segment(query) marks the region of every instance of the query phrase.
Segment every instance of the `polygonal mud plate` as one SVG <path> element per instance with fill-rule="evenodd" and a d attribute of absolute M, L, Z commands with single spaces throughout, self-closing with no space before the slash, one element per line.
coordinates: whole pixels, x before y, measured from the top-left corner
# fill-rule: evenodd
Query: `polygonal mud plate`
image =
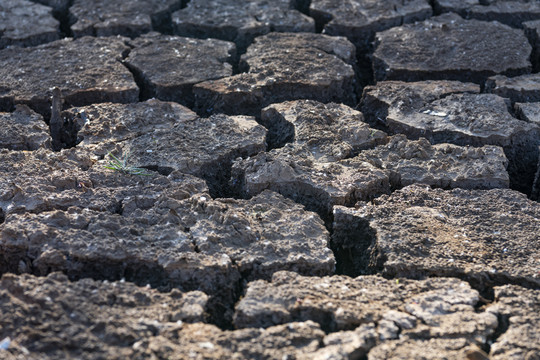
<path fill-rule="evenodd" d="M 62 92 L 66 106 L 79 106 L 107 101 L 125 103 L 138 101 L 139 90 L 129 70 L 119 62 L 129 49 L 124 43 L 126 39 L 117 37 L 109 38 L 96 38 L 86 37 L 75 40 L 69 38 L 30 48 L 11 48 L 0 50 L 0 109 L 10 110 L 14 104 L 21 103 L 27 104 L 35 111 L 47 118 L 50 116 L 50 106 L 53 88 L 58 87 Z"/>
<path fill-rule="evenodd" d="M 81 129 L 77 135 L 80 142 L 77 147 L 91 151 L 96 155 L 102 157 L 110 153 L 119 158 L 127 157 L 130 165 L 155 170 L 166 175 L 175 170 L 197 176 L 206 180 L 213 196 L 221 196 L 228 193 L 226 186 L 229 179 L 231 162 L 236 158 L 252 156 L 266 149 L 266 130 L 251 117 L 239 116 L 214 115 L 208 118 L 200 118 L 190 110 L 178 104 L 164 102 L 153 99 L 141 103 L 131 104 L 101 104 L 71 109 L 63 114 Z"/>
<path fill-rule="evenodd" d="M 41 149 L 31 152 L 1 150 L 0 155 L 0 208 L 4 214 L 31 212 L 36 213 L 55 210 L 67 210 L 70 206 L 121 214 L 125 198 L 143 193 L 157 195 L 161 193 L 168 194 L 172 193 L 185 198 L 198 193 L 205 193 L 209 190 L 203 180 L 186 174 L 174 172 L 167 176 L 144 170 L 148 175 L 134 175 L 105 168 L 106 163 L 100 164 L 91 158 L 88 153 L 72 149 L 59 152 Z"/>
<path fill-rule="evenodd" d="M 25 358 L 63 358 L 67 356 L 75 358 L 118 358 L 131 355 L 133 351 L 130 346 L 138 340 L 175 327 L 179 327 L 182 322 L 195 322 L 204 320 L 208 296 L 201 291 L 185 292 L 175 289 L 169 293 L 162 293 L 148 287 L 142 288 L 123 281 L 111 283 L 84 279 L 71 283 L 64 274 L 54 273 L 45 277 L 5 274 L 0 281 L 0 302 L 3 312 L 0 322 L 0 339 L 10 338 L 11 342 L 8 349 L 2 349 L 3 357 L 6 352 L 27 352 Z"/>
<path fill-rule="evenodd" d="M 365 88 L 362 101 L 362 108 L 369 121 L 383 125 L 388 132 L 394 134 L 405 134 L 410 140 L 424 137 L 433 144 L 440 143 L 448 143 L 474 146 L 497 145 L 502 147 L 509 161 L 508 170 L 511 188 L 530 194 L 539 155 L 537 147 L 540 141 L 540 126 L 516 119 L 510 112 L 508 100 L 493 94 L 476 94 L 478 86 L 445 81 L 430 81 L 409 83 L 389 81 Z"/>
<path fill-rule="evenodd" d="M 271 31 L 284 32 L 315 32 L 315 25 L 313 19 L 292 8 L 290 0 L 275 0 L 270 2 L 263 0 L 252 0 L 240 2 L 233 0 L 191 0 L 184 9 L 175 12 L 172 16 L 172 20 L 174 33 L 182 36 L 200 38 L 216 38 L 228 41 L 235 42 L 242 54 L 255 37 L 266 34 Z"/>
<path fill-rule="evenodd" d="M 300 33 L 272 33 L 258 37 L 241 58 L 240 67 L 248 72 L 217 80 L 203 82 L 195 85 L 193 89 L 196 101 L 196 107 L 200 113 L 209 113 L 246 114 L 258 116 L 262 108 L 270 104 L 294 99 L 309 99 L 325 102 L 333 102 L 351 104 L 355 103 L 355 49 L 352 43 L 341 37 L 332 37 L 320 34 Z"/>
<path fill-rule="evenodd" d="M 232 64 L 236 57 L 236 48 L 234 43 L 211 39 L 200 40 L 196 39 L 162 35 L 155 32 L 135 39 L 129 42 L 133 48 L 124 62 L 136 75 L 142 84 L 141 95 L 145 98 L 156 98 L 167 101 L 175 101 L 190 107 L 195 103 L 192 92 L 192 85 L 207 80 L 217 79 L 232 75 Z"/>
<path fill-rule="evenodd" d="M 136 37 L 151 30 L 170 31 L 170 17 L 172 12 L 180 8 L 184 2 L 183 0 L 132 0 L 128 1 L 116 0 L 95 0 L 91 2 L 80 0 L 74 0 L 73 4 L 69 8 L 69 15 L 72 33 L 75 37 L 90 36 L 104 36 L 119 35 L 132 37 Z"/>
<path fill-rule="evenodd" d="M 0 49 L 10 46 L 33 46 L 59 39 L 59 22 L 53 17 L 52 8 L 24 0 L 0 0 L 0 22 L 1 26 L 0 35 Z"/>
<path fill-rule="evenodd" d="M 507 189 L 481 190 L 460 190 L 445 191 L 412 185 L 394 193 L 374 200 L 374 204 L 359 203 L 357 210 L 338 206 L 334 208 L 334 232 L 332 241 L 343 253 L 342 257 L 349 251 L 355 254 L 345 265 L 345 269 L 354 274 L 370 272 L 378 272 L 391 276 L 421 277 L 426 276 L 453 276 L 467 279 L 479 289 L 484 289 L 490 285 L 510 282 L 534 286 L 540 286 L 540 276 L 538 269 L 539 248 L 537 235 L 540 230 L 540 203 L 528 200 L 523 194 Z"/>
<path fill-rule="evenodd" d="M 497 146 L 486 145 L 478 148 L 458 146 L 450 144 L 442 144 L 432 145 L 424 138 L 415 141 L 409 140 L 403 135 L 394 135 L 386 145 L 382 145 L 370 150 L 363 151 L 357 156 L 358 160 L 366 161 L 385 172 L 389 178 L 391 186 L 395 189 L 414 184 L 425 184 L 432 187 L 445 188 L 489 189 L 494 188 L 507 188 L 509 184 L 509 177 L 506 169 L 508 162 L 502 148 Z"/>
<path fill-rule="evenodd" d="M 376 81 L 391 80 L 416 81 L 430 79 L 441 79 L 470 81 L 481 84 L 487 77 L 498 74 L 513 76 L 529 73 L 532 69 L 529 59 L 532 49 L 522 30 L 512 28 L 497 22 L 485 22 L 477 20 L 465 20 L 455 14 L 445 14 L 425 21 L 393 28 L 379 33 L 375 37 L 376 49 L 373 55 L 373 65 Z M 461 40 L 456 42 L 456 38 Z"/>
<path fill-rule="evenodd" d="M 536 1 L 508 0 L 491 0 L 487 1 L 479 0 L 434 0 L 434 8 L 436 12 L 454 12 L 467 19 L 476 19 L 486 21 L 496 21 L 514 27 L 519 28 L 523 28 L 523 22 L 540 19 L 540 6 Z"/>
<path fill-rule="evenodd" d="M 331 0 L 314 0 L 310 2 L 309 13 L 315 20 L 318 27 L 323 27 L 323 33 L 334 36 L 345 36 L 363 51 L 368 50 L 376 32 L 407 23 L 424 20 L 432 15 L 431 5 L 425 0 L 402 1 L 396 0 L 377 1 L 371 0 L 351 0 L 338 3 Z"/>
<path fill-rule="evenodd" d="M 2 125 L 0 129 L 0 148 L 12 150 L 36 150 L 42 148 L 47 149 L 51 149 L 52 141 L 49 128 L 45 122 L 42 116 L 34 112 L 26 106 L 22 105 L 17 105 L 16 110 L 12 113 L 0 112 L 0 122 Z"/>

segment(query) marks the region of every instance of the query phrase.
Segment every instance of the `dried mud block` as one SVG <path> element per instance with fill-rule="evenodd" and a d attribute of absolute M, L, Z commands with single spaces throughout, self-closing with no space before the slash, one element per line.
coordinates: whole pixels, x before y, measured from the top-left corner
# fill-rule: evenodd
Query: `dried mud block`
<path fill-rule="evenodd" d="M 495 298 L 495 302 L 489 307 L 494 311 L 498 312 L 505 323 L 506 331 L 498 337 L 495 343 L 491 345 L 490 359 L 502 360 L 503 359 L 535 359 L 540 353 L 540 335 L 538 331 L 540 324 L 540 290 L 528 289 L 513 285 L 507 285 L 494 288 Z"/>
<path fill-rule="evenodd" d="M 403 135 L 397 135 L 390 138 L 389 144 L 379 146 L 373 149 L 362 151 L 358 156 L 359 160 L 365 161 L 386 172 L 394 189 L 417 183 L 445 189 L 454 188 L 479 189 L 504 188 L 509 187 L 509 178 L 506 168 L 508 162 L 502 148 L 496 146 L 486 145 L 479 148 L 458 146 L 450 144 L 442 144 L 432 145 L 424 138 L 414 141 L 409 140 Z"/>
<path fill-rule="evenodd" d="M 176 35 L 198 38 L 214 38 L 234 42 L 242 54 L 255 38 L 273 31 L 282 32 L 315 32 L 315 24 L 313 19 L 292 8 L 290 0 L 277 0 L 269 2 L 262 0 L 252 0 L 240 2 L 233 0 L 191 0 L 184 9 L 176 11 L 172 16 L 173 30 Z"/>
<path fill-rule="evenodd" d="M 536 125 L 514 118 L 509 111 L 509 104 L 505 99 L 493 94 L 475 94 L 473 86 L 463 85 L 441 81 L 409 83 L 389 81 L 365 88 L 362 101 L 362 109 L 367 119 L 384 127 L 389 134 L 405 134 L 410 140 L 424 137 L 433 144 L 438 143 L 450 143 L 463 146 L 469 145 L 478 147 L 486 145 L 496 145 L 502 147 L 509 161 L 508 170 L 511 188 L 530 194 L 538 159 L 538 144 L 540 137 L 540 128 Z"/>
<path fill-rule="evenodd" d="M 190 110 L 181 105 L 152 99 L 141 103 L 131 104 L 100 104 L 67 110 L 64 114 L 70 121 L 82 125 L 77 135 L 80 141 L 76 147 L 89 150 L 99 156 L 104 156 L 109 152 L 118 157 L 128 156 L 132 165 L 154 170 L 166 175 L 175 170 L 200 177 L 206 180 L 214 197 L 227 193 L 226 185 L 230 177 L 230 168 L 234 159 L 254 155 L 266 149 L 266 130 L 255 122 L 254 118 L 243 116 L 214 115 L 209 118 L 199 118 Z"/>
<path fill-rule="evenodd" d="M 519 28 L 523 28 L 523 22 L 540 19 L 540 5 L 536 1 L 520 0 L 515 1 L 501 0 L 443 0 L 434 0 L 434 9 L 437 13 L 446 12 L 454 12 L 466 19 L 476 19 L 486 21 L 496 21 L 514 27 Z"/>
<path fill-rule="evenodd" d="M 262 109 L 260 122 L 268 129 L 267 139 L 270 147 L 275 148 L 281 147 L 290 142 L 295 144 L 308 146 L 316 158 L 321 161 L 332 161 L 352 157 L 362 150 L 367 149 L 386 142 L 386 136 L 383 132 L 371 128 L 365 123 L 363 113 L 345 105 L 333 103 L 325 104 L 310 100 L 296 100 L 274 104 Z"/>
<path fill-rule="evenodd" d="M 233 43 L 212 39 L 202 40 L 163 35 L 152 33 L 130 41 L 130 45 L 134 47 L 124 62 L 134 73 L 142 85 L 141 94 L 143 98 L 156 98 L 166 101 L 175 101 L 187 106 L 192 107 L 194 103 L 192 88 L 194 84 L 207 80 L 211 80 L 231 76 L 233 71 L 231 64 L 236 56 L 236 48 Z"/>
<path fill-rule="evenodd" d="M 76 131 L 76 143 L 78 148 L 87 149 L 98 155 L 103 156 L 114 149 L 114 145 L 154 131 L 164 130 L 169 131 L 178 123 L 193 122 L 198 118 L 197 114 L 185 107 L 176 103 L 151 99 L 146 101 L 126 104 L 104 103 L 80 107 L 70 108 L 61 113 L 64 122 L 72 123 Z"/>
<path fill-rule="evenodd" d="M 234 301 L 241 274 L 248 279 L 269 278 L 273 272 L 285 269 L 309 275 L 321 276 L 333 273 L 335 263 L 333 255 L 328 246 L 329 235 L 321 220 L 316 214 L 305 211 L 303 207 L 272 192 L 265 192 L 249 200 L 211 200 L 208 194 L 197 194 L 186 198 L 186 192 L 179 183 L 178 187 L 155 193 L 147 190 L 123 198 L 121 212 L 115 214 L 71 206 L 67 211 L 52 211 L 38 213 L 8 214 L 0 227 L 1 272 L 31 272 L 42 276 L 52 271 L 63 271 L 73 278 L 88 277 L 113 280 L 124 279 L 143 285 L 148 283 L 155 287 L 180 287 L 191 290 L 198 289 L 214 296 L 212 312 L 215 316 Z"/>
<path fill-rule="evenodd" d="M 510 99 L 512 103 L 519 102 L 536 102 L 540 101 L 540 74 L 529 74 L 513 77 L 508 77 L 500 75 L 488 78 L 485 85 L 485 92 L 493 93 L 499 96 Z"/>
<path fill-rule="evenodd" d="M 52 8 L 24 0 L 0 0 L 0 49 L 10 46 L 33 46 L 59 39 L 59 22 L 52 16 Z"/>
<path fill-rule="evenodd" d="M 57 152 L 41 149 L 32 152 L 0 150 L 0 207 L 5 214 L 18 214 L 28 212 L 36 213 L 55 210 L 66 210 L 72 206 L 111 213 L 121 213 L 123 203 L 127 198 L 144 193 L 157 198 L 162 194 L 179 196 L 188 197 L 195 194 L 209 192 L 206 183 L 201 179 L 177 172 L 165 176 L 149 171 L 150 176 L 139 176 L 126 174 L 105 168 L 106 161 L 99 162 L 87 153 L 73 149 Z"/>
<path fill-rule="evenodd" d="M 222 112 L 229 114 L 245 114 L 258 116 L 261 109 L 269 104 L 298 99 L 309 99 L 324 102 L 333 102 L 355 104 L 355 49 L 352 43 L 341 37 L 332 37 L 320 34 L 298 33 L 271 33 L 264 36 L 258 37 L 241 58 L 240 64 L 248 72 L 217 80 L 203 82 L 195 85 L 193 89 L 196 101 L 196 107 L 200 113 Z"/>
<path fill-rule="evenodd" d="M 193 216 L 188 212 L 186 216 L 198 220 L 188 225 L 195 244 L 201 253 L 217 256 L 226 253 L 246 278 L 269 278 L 274 272 L 285 269 L 301 273 L 321 276 L 333 273 L 335 265 L 334 257 L 329 247 L 329 235 L 321 220 L 316 214 L 305 211 L 304 207 L 272 191 L 265 191 L 249 200 L 238 200 L 222 199 L 209 203 L 200 198 L 198 207 L 193 208 Z"/>
<path fill-rule="evenodd" d="M 364 89 L 361 101 L 361 110 L 364 115 L 367 122 L 374 125 L 384 126 L 388 115 L 402 111 L 407 113 L 413 109 L 420 108 L 425 105 L 453 94 L 469 93 L 480 94 L 480 86 L 472 83 L 466 83 L 455 81 L 434 81 L 428 80 L 426 81 L 409 83 L 398 81 L 387 81 L 381 82 L 376 85 L 366 86 Z"/>
<path fill-rule="evenodd" d="M 394 28 L 375 34 L 376 49 L 373 55 L 374 76 L 377 81 L 390 80 L 417 81 L 431 79 L 440 79 L 470 81 L 481 84 L 490 76 L 499 74 L 513 76 L 529 73 L 532 67 L 529 59 L 532 49 L 522 30 L 512 28 L 496 22 L 485 22 L 477 20 L 465 20 L 455 14 L 445 14 L 425 21 Z M 457 37 L 460 41 L 456 42 Z"/>
<path fill-rule="evenodd" d="M 369 359 L 378 360 L 384 360 L 388 359 L 399 360 L 415 359 L 432 360 L 437 360 L 442 358 L 450 360 L 473 359 L 478 359 L 482 360 L 490 358 L 478 345 L 470 344 L 466 339 L 438 338 L 433 339 L 428 339 L 411 341 L 410 339 L 385 342 L 371 350 L 369 354 Z M 457 322 L 454 326 L 460 326 Z"/>
<path fill-rule="evenodd" d="M 529 122 L 538 126 L 540 126 L 540 102 L 534 102 L 530 103 L 514 103 L 514 109 L 517 115 L 521 120 Z"/>
<path fill-rule="evenodd" d="M 119 35 L 131 37 L 135 37 L 153 30 L 163 30 L 170 29 L 170 21 L 171 13 L 181 7 L 183 2 L 182 0 L 136 0 L 129 1 L 115 0 L 95 0 L 91 2 L 80 0 L 75 0 L 69 8 L 69 15 L 71 27 L 74 37 L 91 36 L 104 36 Z"/>
<path fill-rule="evenodd" d="M 53 8 L 54 11 L 59 13 L 66 12 L 70 5 L 71 0 L 31 0 L 34 2 L 42 4 Z"/>
<path fill-rule="evenodd" d="M 0 303 L 4 313 L 0 321 L 0 338 L 10 337 L 12 345 L 8 352 L 27 351 L 27 358 L 91 358 L 117 358 L 133 354 L 132 346 L 138 339 L 150 337 L 172 327 L 177 327 L 183 322 L 194 322 L 204 320 L 208 296 L 201 291 L 183 292 L 176 289 L 169 293 L 161 293 L 151 288 L 141 288 L 126 282 L 104 282 L 87 279 L 71 282 L 62 273 L 53 273 L 46 277 L 6 274 L 0 279 Z"/>
<path fill-rule="evenodd" d="M 266 329 L 248 329 L 224 331 L 213 325 L 200 323 L 192 324 L 185 324 L 177 329 L 171 328 L 153 337 L 139 341 L 135 345 L 135 359 L 139 354 L 143 359 L 152 356 L 162 359 L 180 359 L 188 357 L 198 359 L 261 359 L 278 360 L 290 358 L 306 360 L 313 358 L 308 355 L 320 348 L 319 344 L 326 335 L 315 322 L 308 321 L 299 323 L 292 323 L 285 325 L 281 325 Z"/>
<path fill-rule="evenodd" d="M 0 112 L 0 148 L 11 150 L 36 150 L 40 148 L 51 149 L 52 141 L 50 134 L 49 129 L 42 116 L 34 112 L 26 106 L 22 105 L 18 105 L 15 111 L 11 113 Z"/>
<path fill-rule="evenodd" d="M 348 337 L 364 338 L 358 351 L 363 351 L 358 355 L 363 356 L 376 344 L 398 341 L 409 343 L 430 339 L 442 341 L 457 340 L 464 344 L 482 346 L 490 335 L 494 333 L 498 325 L 496 312 L 490 311 L 476 312 L 475 307 L 479 302 L 479 294 L 463 281 L 453 278 L 436 278 L 419 281 L 402 279 L 396 280 L 388 280 L 378 276 L 365 276 L 353 278 L 342 276 L 337 276 L 318 278 L 306 277 L 286 271 L 275 273 L 271 282 L 260 280 L 249 283 L 246 294 L 235 307 L 234 324 L 240 328 L 260 328 L 293 321 L 316 321 L 323 330 L 333 332 L 334 337 L 344 340 Z"/>
<path fill-rule="evenodd" d="M 254 118 L 243 116 L 228 116 L 221 114 L 205 118 L 179 122 L 172 128 L 168 130 L 155 130 L 119 144 L 121 149 L 120 153 L 129 155 L 133 162 L 139 166 L 150 169 L 154 169 L 164 174 L 176 170 L 203 178 L 207 183 L 213 196 L 224 196 L 228 194 L 227 183 L 230 177 L 230 170 L 234 159 L 252 156 L 266 149 L 265 137 L 267 132 L 263 127 L 257 124 Z"/>
<path fill-rule="evenodd" d="M 368 50 L 376 32 L 408 23 L 424 20 L 430 17 L 432 13 L 432 8 L 427 0 L 415 0 L 401 1 L 395 0 L 387 1 L 365 0 L 351 0 L 338 3 L 331 0 L 312 0 L 309 9 L 309 13 L 315 20 L 318 28 L 322 29 L 323 33 L 334 36 L 345 36 L 358 47 L 364 51 Z"/>
<path fill-rule="evenodd" d="M 220 299 L 213 299 L 211 312 L 214 317 L 217 312 L 224 312 L 226 305 L 231 303 L 234 299 L 240 275 L 225 253 L 216 257 L 205 254 L 198 253 L 187 232 L 183 231 L 182 227 L 168 220 L 174 220 L 174 216 L 151 217 L 151 215 L 127 216 L 72 207 L 65 211 L 55 211 L 36 214 L 8 215 L 0 228 L 2 268 L 0 272 L 27 272 L 42 276 L 54 271 L 62 271 L 73 279 L 88 277 L 115 281 L 123 278 L 142 286 L 148 284 L 155 288 L 166 289 L 177 287 L 188 290 L 201 290 L 210 295 L 218 295 Z M 128 199 L 132 203 L 138 200 L 141 207 L 156 200 L 141 196 Z"/>
<path fill-rule="evenodd" d="M 349 262 L 345 266 L 350 273 L 357 274 L 377 271 L 388 276 L 422 277 L 427 276 L 451 276 L 465 278 L 481 290 L 493 284 L 515 283 L 533 286 L 540 285 L 537 263 L 538 254 L 537 235 L 540 228 L 540 207 L 538 203 L 527 199 L 523 194 L 507 189 L 479 190 L 465 190 L 459 189 L 448 191 L 433 189 L 412 185 L 387 196 L 376 199 L 373 204 L 359 203 L 357 209 L 334 207 L 334 227 L 333 244 L 343 251 L 341 257 L 350 252 Z"/>
<path fill-rule="evenodd" d="M 235 161 L 232 168 L 230 184 L 234 191 L 244 197 L 251 197 L 266 189 L 274 190 L 305 205 L 309 209 L 318 213 L 326 220 L 330 217 L 333 205 L 342 205 L 351 206 L 359 200 L 366 200 L 382 193 L 388 193 L 390 189 L 387 176 L 381 171 L 365 162 L 348 159 L 364 149 L 386 142 L 386 135 L 381 131 L 370 128 L 364 121 L 361 113 L 347 106 L 333 103 L 325 104 L 309 100 L 299 100 L 270 105 L 262 111 L 261 122 L 269 128 L 269 139 L 275 146 L 291 141 L 283 147 L 248 158 Z"/>
<path fill-rule="evenodd" d="M 124 103 L 131 102 L 137 102 L 139 97 L 139 90 L 129 70 L 120 63 L 123 54 L 129 50 L 122 38 L 96 38 L 86 37 L 77 40 L 67 39 L 61 40 L 31 48 L 11 48 L 0 50 L 0 108 L 8 110 L 15 104 L 22 103 L 29 105 L 32 109 L 46 117 L 50 117 L 50 111 L 52 88 L 57 87 L 61 89 L 64 99 L 65 106 L 78 106 L 107 101 Z"/>
<path fill-rule="evenodd" d="M 325 221 L 330 221 L 333 205 L 353 206 L 357 201 L 371 199 L 377 195 L 389 193 L 390 189 L 389 177 L 383 171 L 368 163 L 354 158 L 331 162 L 317 161 L 312 152 L 305 146 L 294 146 L 288 145 L 283 148 L 273 150 L 267 153 L 262 153 L 244 160 L 238 160 L 233 165 L 231 173 L 231 187 L 243 197 L 251 197 L 266 189 L 273 190 L 306 206 L 309 210 L 317 212 Z"/>

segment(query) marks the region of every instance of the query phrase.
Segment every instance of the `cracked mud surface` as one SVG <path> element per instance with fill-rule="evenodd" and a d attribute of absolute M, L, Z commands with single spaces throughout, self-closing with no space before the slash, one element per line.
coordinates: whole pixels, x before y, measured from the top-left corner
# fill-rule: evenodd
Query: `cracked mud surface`
<path fill-rule="evenodd" d="M 136 1 L 0 0 L 0 327 L 0 359 L 32 359 L 540 359 L 540 287 L 540 7 L 536 1 L 520 0 L 463 1 L 283 0 L 271 2 L 260 0 L 168 0 Z"/>

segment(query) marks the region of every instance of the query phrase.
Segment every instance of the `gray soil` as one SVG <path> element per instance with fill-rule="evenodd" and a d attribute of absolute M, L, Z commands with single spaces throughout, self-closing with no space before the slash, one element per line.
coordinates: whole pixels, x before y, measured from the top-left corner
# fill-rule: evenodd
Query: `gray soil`
<path fill-rule="evenodd" d="M 350 359 L 540 359 L 540 75 L 540 5 L 529 0 L 388 0 L 245 0 L 154 0 L 142 1 L 0 0 L 0 359 L 40 359 Z"/>

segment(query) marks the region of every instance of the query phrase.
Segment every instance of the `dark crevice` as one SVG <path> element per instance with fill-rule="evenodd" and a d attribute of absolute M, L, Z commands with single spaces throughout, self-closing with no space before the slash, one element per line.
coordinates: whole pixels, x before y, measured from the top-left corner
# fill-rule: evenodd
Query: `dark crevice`
<path fill-rule="evenodd" d="M 273 108 L 268 108 L 267 110 L 262 112 L 259 122 L 262 125 L 268 130 L 266 135 L 267 151 L 278 148 L 281 148 L 287 144 L 293 142 L 295 138 L 295 128 L 293 124 L 285 119 L 280 113 L 279 111 Z"/>
<path fill-rule="evenodd" d="M 113 212 L 114 214 L 123 215 L 124 208 L 123 206 L 123 202 L 121 199 L 116 205 L 116 206 Z"/>
<path fill-rule="evenodd" d="M 0 224 L 2 224 L 5 220 L 5 213 L 3 209 L 1 207 L 0 210 Z"/>
<path fill-rule="evenodd" d="M 365 86 L 371 85 L 375 84 L 374 74 L 373 73 L 372 58 L 371 54 L 367 54 L 357 53 L 357 59 L 355 72 L 356 74 L 356 84 L 357 88 L 356 91 L 357 99 L 361 99 L 363 90 Z"/>
<path fill-rule="evenodd" d="M 540 142 L 533 144 L 523 142 L 518 144 L 514 144 L 504 148 L 505 154 L 509 161 L 509 164 L 507 169 L 510 180 L 510 188 L 525 194 L 529 197 L 533 199 L 538 195 L 536 190 L 534 189 L 535 181 L 535 177 L 537 173 L 540 156 Z"/>
<path fill-rule="evenodd" d="M 69 9 L 72 5 L 74 0 L 70 0 L 65 8 L 58 8 L 53 10 L 52 14 L 55 19 L 59 21 L 60 25 L 60 31 L 62 37 L 73 37 L 69 15 Z"/>
<path fill-rule="evenodd" d="M 371 227 L 368 220 L 341 214 L 340 223 L 347 224 L 346 226 L 336 227 L 334 222 L 333 232 L 331 238 L 331 248 L 334 253 L 336 260 L 336 274 L 354 277 L 369 274 L 374 274 L 382 270 L 382 265 L 386 259 L 379 251 L 376 245 L 376 230 Z"/>
<path fill-rule="evenodd" d="M 482 349 L 486 354 L 490 354 L 491 350 L 491 346 L 496 343 L 497 339 L 507 331 L 509 327 L 509 315 L 497 314 L 498 321 L 498 325 L 493 334 L 489 336 L 485 343 L 483 344 Z"/>
<path fill-rule="evenodd" d="M 442 10 L 435 2 L 435 0 L 429 0 L 429 4 L 432 8 L 433 14 L 433 16 L 437 16 L 442 14 Z"/>
<path fill-rule="evenodd" d="M 122 54 L 122 59 L 121 64 L 125 66 L 132 74 L 135 82 L 139 90 L 139 101 L 142 102 L 147 100 L 153 97 L 153 92 L 150 85 L 144 76 L 143 72 L 128 63 L 124 61 L 129 55 L 130 50 L 128 50 L 126 54 Z M 126 44 L 127 45 L 131 47 L 130 45 Z"/>
<path fill-rule="evenodd" d="M 141 165 L 143 166 L 138 166 L 136 167 L 141 168 L 156 172 L 160 174 L 160 175 L 167 176 L 171 174 L 175 169 L 171 167 L 154 165 Z"/>
<path fill-rule="evenodd" d="M 290 6 L 295 9 L 303 13 L 304 14 L 309 16 L 309 9 L 311 4 L 311 0 L 290 0 Z"/>
<path fill-rule="evenodd" d="M 171 35 L 173 32 L 172 13 L 176 11 L 186 7 L 187 1 L 183 0 L 178 0 L 175 4 L 171 5 L 168 9 L 162 12 L 152 14 L 151 18 L 152 26 L 152 30 L 160 32 L 164 34 Z"/>
<path fill-rule="evenodd" d="M 240 153 L 232 154 L 226 157 L 215 158 L 215 161 L 206 165 L 201 168 L 199 177 L 206 181 L 209 189 L 210 196 L 213 198 L 238 198 L 240 197 L 236 190 L 236 188 L 230 181 L 231 177 L 233 160 L 239 158 L 245 159 L 249 157 L 249 153 L 245 151 L 241 151 Z M 255 156 L 257 154 L 251 154 L 251 156 Z"/>
<path fill-rule="evenodd" d="M 326 24 L 327 24 L 334 18 L 331 14 L 315 10 L 309 9 L 308 15 L 314 19 L 315 20 L 315 24 L 316 32 L 318 33 L 322 33 Z"/>

